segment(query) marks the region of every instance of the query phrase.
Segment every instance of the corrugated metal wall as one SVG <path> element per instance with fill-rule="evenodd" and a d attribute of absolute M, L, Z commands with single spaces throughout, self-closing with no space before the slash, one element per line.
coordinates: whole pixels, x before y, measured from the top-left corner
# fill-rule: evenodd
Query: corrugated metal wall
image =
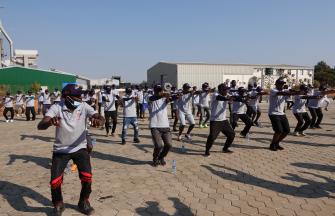
<path fill-rule="evenodd" d="M 168 82 L 175 86 L 176 86 L 178 81 L 177 78 L 177 65 L 173 64 L 163 63 L 159 63 L 155 65 L 147 71 L 147 80 L 150 85 L 155 84 L 161 84 L 161 80 L 164 83 Z"/>
<path fill-rule="evenodd" d="M 25 92 L 30 89 L 33 83 L 38 83 L 42 86 L 48 86 L 49 89 L 52 90 L 56 87 L 60 89 L 62 88 L 62 83 L 67 82 L 76 82 L 76 77 L 73 75 L 62 74 L 58 73 L 39 70 L 20 67 L 12 67 L 0 69 L 0 85 L 4 85 L 8 87 L 11 93 L 15 93 L 17 90 L 21 90 Z"/>

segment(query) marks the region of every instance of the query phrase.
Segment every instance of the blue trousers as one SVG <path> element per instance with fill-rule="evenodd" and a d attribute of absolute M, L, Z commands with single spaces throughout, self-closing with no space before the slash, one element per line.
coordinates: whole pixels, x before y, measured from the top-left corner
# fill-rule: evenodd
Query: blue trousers
<path fill-rule="evenodd" d="M 138 122 L 136 117 L 124 117 L 123 120 L 123 124 L 122 135 L 122 139 L 125 139 L 127 135 L 127 130 L 130 123 L 133 126 L 134 130 L 134 139 L 137 139 L 139 136 L 139 131 Z"/>

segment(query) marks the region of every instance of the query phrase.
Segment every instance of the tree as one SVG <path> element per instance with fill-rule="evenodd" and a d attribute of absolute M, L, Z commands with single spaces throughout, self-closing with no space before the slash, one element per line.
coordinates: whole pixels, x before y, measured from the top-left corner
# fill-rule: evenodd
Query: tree
<path fill-rule="evenodd" d="M 326 84 L 331 86 L 335 86 L 335 68 L 333 68 L 326 64 L 326 62 L 322 61 L 321 61 L 317 63 L 314 68 L 314 80 L 319 81 L 321 85 L 322 84 Z"/>

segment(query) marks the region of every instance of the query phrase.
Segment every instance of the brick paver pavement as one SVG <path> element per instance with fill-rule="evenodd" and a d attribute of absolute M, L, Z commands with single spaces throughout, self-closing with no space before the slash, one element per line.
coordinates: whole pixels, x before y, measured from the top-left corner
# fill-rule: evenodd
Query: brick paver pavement
<path fill-rule="evenodd" d="M 271 152 L 268 148 L 272 132 L 266 113 L 261 118 L 264 128 L 252 127 L 250 140 L 240 138 L 238 134 L 242 127 L 242 122 L 237 129 L 237 136 L 232 149 L 234 154 L 224 154 L 220 152 L 225 138 L 221 134 L 212 149 L 212 155 L 209 159 L 202 156 L 209 129 L 194 129 L 193 142 L 185 144 L 186 152 L 181 151 L 181 143 L 177 141 L 174 133 L 173 148 L 167 158 L 167 166 L 155 168 L 150 166 L 153 147 L 146 121 L 141 121 L 141 144 L 133 144 L 129 136 L 127 145 L 121 145 L 119 137 L 104 137 L 104 130 L 90 129 L 97 141 L 92 157 L 93 173 L 93 189 L 91 201 L 96 210 L 96 215 L 120 216 L 142 215 L 186 215 L 212 216 L 239 215 L 335 215 L 335 140 L 335 110 L 331 106 L 331 110 L 325 113 L 323 130 L 308 130 L 309 137 L 300 137 L 288 136 L 283 144 L 285 151 Z M 36 122 L 26 122 L 22 120 L 11 123 L 0 122 L 0 167 L 0 215 L 47 215 L 52 212 L 49 183 L 50 161 L 54 130 L 36 131 Z M 63 215 L 81 215 L 76 210 L 80 188 L 80 183 L 77 173 L 70 173 L 64 177 L 63 192 L 66 209 Z M 177 175 L 171 174 L 171 165 L 174 158 L 177 162 Z M 296 123 L 290 111 L 287 111 L 292 128 Z M 120 132 L 121 125 L 117 128 Z M 130 128 L 129 134 L 133 134 Z"/>

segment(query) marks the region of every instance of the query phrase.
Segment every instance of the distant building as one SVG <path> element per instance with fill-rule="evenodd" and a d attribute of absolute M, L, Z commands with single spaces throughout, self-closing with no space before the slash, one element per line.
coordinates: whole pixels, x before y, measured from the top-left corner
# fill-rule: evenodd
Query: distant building
<path fill-rule="evenodd" d="M 184 83 L 189 83 L 190 85 L 201 86 L 202 83 L 207 82 L 213 87 L 215 87 L 221 83 L 228 83 L 232 80 L 236 80 L 238 85 L 246 87 L 248 83 L 254 83 L 256 82 L 264 88 L 269 88 L 273 86 L 274 82 L 278 77 L 283 76 L 287 78 L 288 83 L 292 84 L 305 83 L 312 83 L 314 78 L 314 69 L 306 66 L 284 65 L 271 65 L 237 64 L 217 64 L 195 63 L 180 63 L 160 62 L 147 70 L 147 80 L 149 85 L 156 84 L 170 83 L 180 89 Z"/>
<path fill-rule="evenodd" d="M 73 83 L 75 82 L 83 86 L 84 89 L 89 88 L 90 84 L 89 80 L 86 78 L 78 76 L 74 74 L 58 71 L 44 70 L 22 67 L 13 67 L 0 68 L 0 84 L 13 93 L 19 90 L 26 92 L 28 90 L 32 88 L 32 84 L 39 84 L 43 89 L 47 88 L 54 91 L 54 88 L 62 89 L 63 83 Z"/>

